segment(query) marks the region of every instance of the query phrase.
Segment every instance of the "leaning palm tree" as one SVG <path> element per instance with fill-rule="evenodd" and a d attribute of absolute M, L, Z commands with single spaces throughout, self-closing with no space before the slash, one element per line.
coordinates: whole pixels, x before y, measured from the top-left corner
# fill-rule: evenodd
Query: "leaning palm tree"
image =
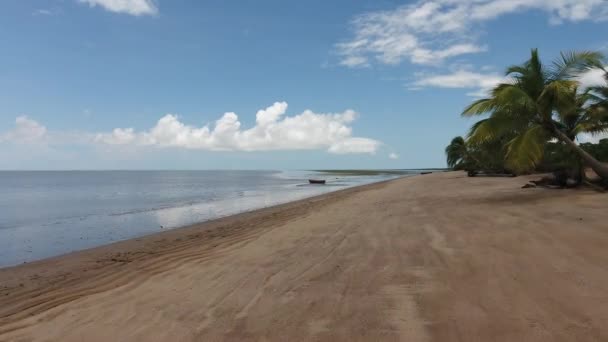
<path fill-rule="evenodd" d="M 493 89 L 489 98 L 478 100 L 464 110 L 463 116 L 489 114 L 489 117 L 476 124 L 469 136 L 469 141 L 476 143 L 495 140 L 507 136 L 514 137 L 507 142 L 506 162 L 508 167 L 515 171 L 523 172 L 532 170 L 541 161 L 547 141 L 554 139 L 562 142 L 575 152 L 603 179 L 608 179 L 608 166 L 602 164 L 581 148 L 562 130 L 558 120 L 560 111 L 565 112 L 574 106 L 572 94 L 576 92 L 578 82 L 573 79 L 574 75 L 589 68 L 600 66 L 603 56 L 596 52 L 562 53 L 561 59 L 553 63 L 552 67 L 545 67 L 541 62 L 537 50 L 533 49 L 529 60 L 523 64 L 509 67 L 506 73 L 510 80 L 500 84 Z"/>

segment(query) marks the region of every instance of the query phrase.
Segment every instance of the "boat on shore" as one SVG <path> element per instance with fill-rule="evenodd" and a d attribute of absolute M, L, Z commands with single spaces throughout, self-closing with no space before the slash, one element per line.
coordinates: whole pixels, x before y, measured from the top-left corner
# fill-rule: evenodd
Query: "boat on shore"
<path fill-rule="evenodd" d="M 310 179 L 309 178 L 309 183 L 312 184 L 326 184 L 326 180 Z"/>

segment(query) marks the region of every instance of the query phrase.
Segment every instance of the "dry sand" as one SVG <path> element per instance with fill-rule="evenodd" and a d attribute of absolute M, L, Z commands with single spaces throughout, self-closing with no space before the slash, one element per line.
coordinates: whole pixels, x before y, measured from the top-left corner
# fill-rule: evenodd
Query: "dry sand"
<path fill-rule="evenodd" d="M 608 195 L 585 190 L 520 189 L 527 178 L 468 178 L 462 173 L 446 173 L 421 176 L 361 187 L 185 228 L 0 271 L 0 341 L 299 341 L 608 341 Z"/>

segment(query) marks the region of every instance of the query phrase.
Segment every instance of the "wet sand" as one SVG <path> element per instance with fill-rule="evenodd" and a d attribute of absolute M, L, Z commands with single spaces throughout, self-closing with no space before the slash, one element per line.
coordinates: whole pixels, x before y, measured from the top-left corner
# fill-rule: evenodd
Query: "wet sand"
<path fill-rule="evenodd" d="M 0 341 L 301 341 L 608 341 L 608 195 L 585 190 L 520 189 L 528 178 L 468 178 L 461 172 L 451 172 L 412 177 L 350 189 L 313 198 L 16 267 L 0 269 Z"/>

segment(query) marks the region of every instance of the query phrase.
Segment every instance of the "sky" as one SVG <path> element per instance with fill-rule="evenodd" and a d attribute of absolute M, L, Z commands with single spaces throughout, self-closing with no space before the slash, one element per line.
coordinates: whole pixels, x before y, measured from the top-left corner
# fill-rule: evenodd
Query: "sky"
<path fill-rule="evenodd" d="M 474 120 L 460 117 L 462 109 L 504 78 L 505 67 L 525 61 L 533 47 L 548 62 L 567 50 L 595 50 L 608 52 L 608 0 L 434 0 L 430 1 L 344 0 L 3 0 L 0 8 L 0 169 L 14 170 L 113 169 L 277 169 L 412 168 L 445 167 L 444 148 L 454 136 L 465 134 Z M 601 74 L 593 70 L 582 79 L 586 85 L 601 82 Z"/>

